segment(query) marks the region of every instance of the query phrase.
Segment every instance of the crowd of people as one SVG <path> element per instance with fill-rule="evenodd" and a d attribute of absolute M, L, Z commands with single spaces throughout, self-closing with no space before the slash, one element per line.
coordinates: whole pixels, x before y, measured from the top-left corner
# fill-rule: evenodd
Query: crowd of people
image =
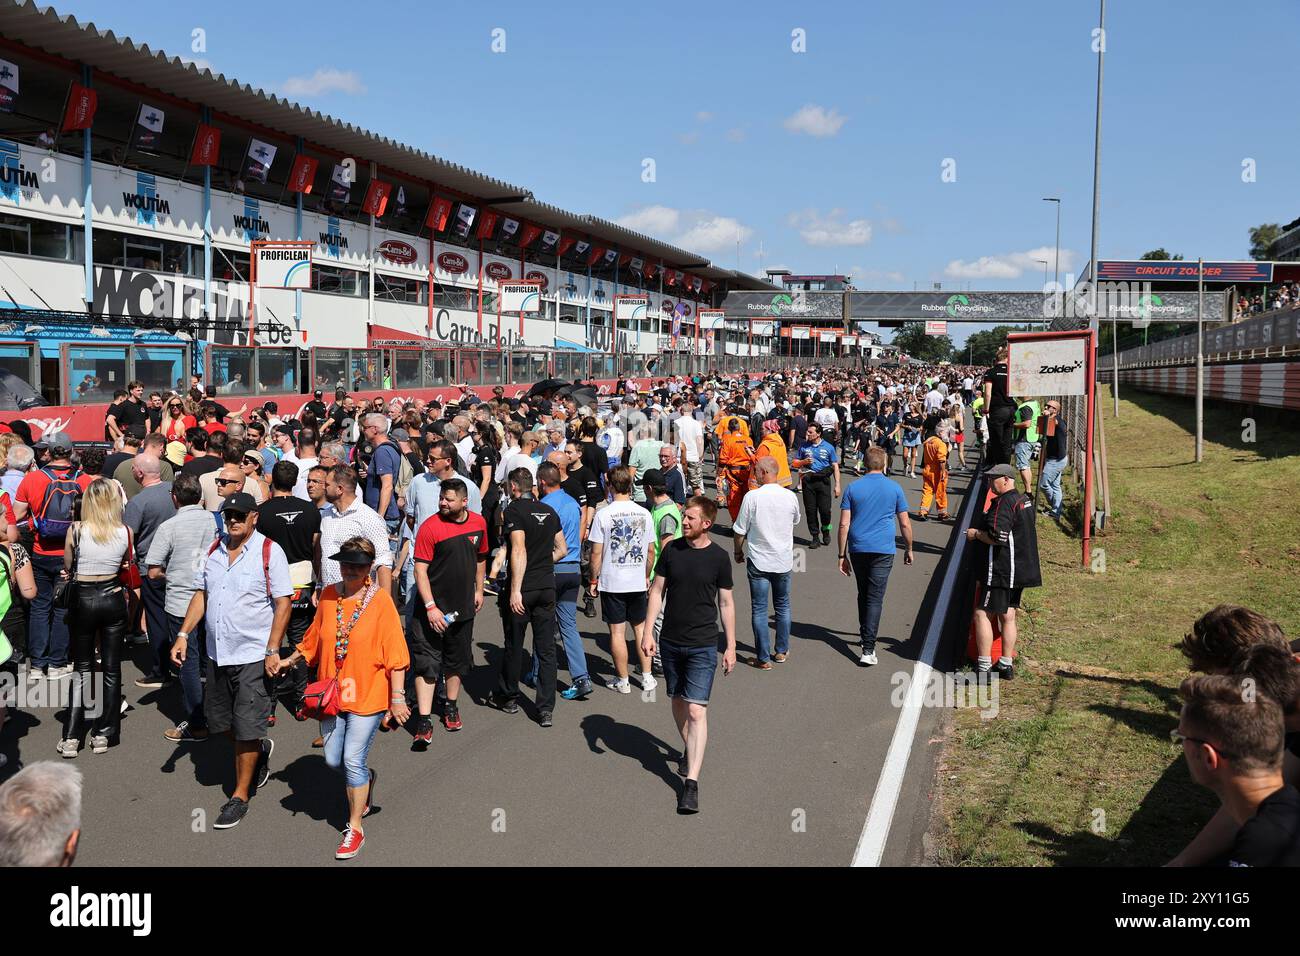
<path fill-rule="evenodd" d="M 1241 319 L 1250 315 L 1279 310 L 1300 308 L 1300 282 L 1293 282 L 1288 283 L 1284 282 L 1271 290 L 1267 290 L 1252 297 L 1240 295 L 1234 304 L 1234 319 Z"/>
<path fill-rule="evenodd" d="M 1057 517 L 1069 445 L 1058 402 L 1008 396 L 1004 350 L 993 368 L 792 369 L 758 378 L 674 377 L 641 388 L 621 380 L 608 400 L 575 386 L 508 400 L 500 387 L 486 400 L 465 385 L 447 402 L 315 395 L 299 409 L 224 407 L 195 378 L 187 391 L 149 396 L 133 382 L 108 407 L 104 448 L 75 449 L 65 435 L 0 434 L 9 543 L 0 548 L 0 610 L 11 653 L 0 643 L 0 665 L 29 682 L 70 682 L 58 754 L 107 753 L 123 741 L 122 658 L 135 642 L 149 665 L 135 686 L 179 694 L 182 716 L 163 735 L 176 745 L 195 745 L 221 734 L 235 742 L 228 792 L 213 827 L 237 827 L 270 777 L 277 716 L 320 721 L 314 745 L 342 777 L 349 814 L 334 856 L 348 860 L 361 852 L 378 779 L 367 755 L 381 730 L 406 728 L 416 752 L 430 748 L 436 731 L 461 732 L 466 681 L 476 666 L 473 638 L 494 640 L 479 619 L 490 600 L 495 606 L 501 651 L 483 704 L 552 727 L 556 705 L 598 693 L 577 617 L 600 618 L 609 632 L 610 692 L 665 690 L 680 737 L 678 812 L 697 813 L 714 676 L 737 666 L 733 563 L 746 569 L 755 653 L 749 665 L 766 672 L 790 659 L 795 546 L 830 547 L 838 520 L 838 569 L 856 582 L 861 666 L 873 666 L 885 594 L 895 556 L 913 563 L 913 521 L 948 520 L 947 476 L 984 464 L 988 498 L 966 534 L 977 551 L 976 670 L 1013 677 L 1017 611 L 1024 588 L 1041 584 L 1035 532 L 1038 488 Z M 731 518 L 732 555 L 710 535 L 723 508 Z M 914 511 L 898 478 L 919 473 L 922 499 Z M 66 833 L 44 849 L 64 860 L 76 850 Z"/>

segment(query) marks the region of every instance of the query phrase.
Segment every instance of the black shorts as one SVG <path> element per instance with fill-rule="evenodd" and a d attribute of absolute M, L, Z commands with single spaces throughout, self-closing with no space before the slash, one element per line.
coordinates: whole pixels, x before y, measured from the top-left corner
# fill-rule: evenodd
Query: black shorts
<path fill-rule="evenodd" d="M 984 589 L 980 605 L 980 609 L 990 613 L 1001 615 L 1005 614 L 1011 609 L 1019 609 L 1023 588 L 1004 588 L 992 587 Z"/>
<path fill-rule="evenodd" d="M 209 731 L 213 733 L 232 731 L 236 741 L 252 741 L 266 738 L 268 731 L 268 721 L 272 711 L 273 696 L 270 679 L 266 676 L 264 660 L 238 665 L 218 666 L 212 659 L 204 657 L 206 683 L 204 697 L 204 714 Z"/>
<path fill-rule="evenodd" d="M 438 633 L 428 622 L 427 615 L 419 613 L 420 629 L 408 629 L 408 643 L 411 660 L 411 670 L 413 674 L 433 683 L 441 676 L 467 676 L 473 667 L 472 643 L 473 617 L 459 619 L 447 627 L 444 632 Z"/>
<path fill-rule="evenodd" d="M 629 623 L 637 626 L 645 621 L 648 601 L 648 592 L 601 592 L 601 608 L 603 621 L 608 624 L 616 624 Z"/>

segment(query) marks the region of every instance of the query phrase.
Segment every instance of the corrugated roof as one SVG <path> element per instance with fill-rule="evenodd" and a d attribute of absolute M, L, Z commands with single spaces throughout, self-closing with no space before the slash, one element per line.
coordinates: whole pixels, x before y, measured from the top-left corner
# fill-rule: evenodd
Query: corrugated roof
<path fill-rule="evenodd" d="M 764 281 L 709 265 L 709 259 L 590 215 L 574 214 L 534 199 L 532 190 L 494 178 L 235 80 L 115 34 L 27 0 L 0 0 L 0 27 L 7 38 L 92 67 L 142 85 L 340 153 L 373 161 L 394 171 L 493 203 L 498 208 L 544 225 L 584 232 L 596 239 L 663 259 L 678 268 L 689 267 L 707 277 L 726 282 L 722 275 L 767 287 Z"/>

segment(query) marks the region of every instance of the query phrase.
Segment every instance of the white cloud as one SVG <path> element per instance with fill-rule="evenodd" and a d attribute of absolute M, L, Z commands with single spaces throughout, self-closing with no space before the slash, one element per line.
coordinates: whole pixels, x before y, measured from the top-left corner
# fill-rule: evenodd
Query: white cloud
<path fill-rule="evenodd" d="M 809 103 L 785 119 L 783 125 L 789 132 L 802 133 L 816 137 L 827 137 L 837 135 L 847 118 L 833 108 L 828 110 L 821 106 Z"/>
<path fill-rule="evenodd" d="M 753 234 L 753 230 L 732 217 L 723 216 L 707 210 L 680 210 L 654 204 L 614 220 L 617 224 L 687 250 L 704 253 L 733 249 L 738 238 L 745 243 Z"/>
<path fill-rule="evenodd" d="M 835 246 L 866 245 L 872 239 L 872 225 L 867 219 L 843 220 L 843 209 L 833 209 L 824 217 L 816 210 L 809 209 L 789 216 L 788 221 L 791 226 L 797 228 L 805 242 L 814 246 Z"/>
<path fill-rule="evenodd" d="M 862 266 L 853 266 L 848 275 L 859 284 L 864 282 L 875 283 L 889 283 L 897 285 L 905 281 L 904 275 L 900 272 L 891 270 L 868 269 Z"/>
<path fill-rule="evenodd" d="M 984 256 L 972 261 L 951 260 L 944 269 L 945 277 L 961 279 L 1017 279 L 1027 272 L 1032 275 L 1043 268 L 1039 260 L 1047 261 L 1049 273 L 1053 271 L 1055 256 L 1055 246 L 1044 246 L 1022 252 L 1013 252 L 1000 255 Z M 1075 268 L 1076 254 L 1071 250 L 1062 248 L 1060 252 L 1060 269 L 1062 274 Z"/>
<path fill-rule="evenodd" d="M 313 96 L 335 92 L 350 94 L 362 94 L 367 90 L 355 71 L 343 71 L 333 68 L 317 69 L 311 76 L 297 76 L 288 78 L 282 86 L 282 92 L 292 96 Z"/>
<path fill-rule="evenodd" d="M 713 118 L 713 113 L 706 111 L 698 111 L 696 114 L 696 119 L 698 122 L 705 123 L 710 122 Z"/>
<path fill-rule="evenodd" d="M 686 145 L 691 145 L 699 141 L 699 133 L 693 131 L 688 133 L 680 133 L 676 134 L 676 138 L 682 143 Z"/>
<path fill-rule="evenodd" d="M 737 127 L 728 130 L 726 134 L 727 140 L 731 142 L 743 142 L 746 137 L 746 132 L 741 128 Z"/>

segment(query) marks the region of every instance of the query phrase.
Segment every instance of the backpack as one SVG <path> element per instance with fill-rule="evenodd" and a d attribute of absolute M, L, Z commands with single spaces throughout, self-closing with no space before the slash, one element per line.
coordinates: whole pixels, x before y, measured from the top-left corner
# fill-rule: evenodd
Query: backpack
<path fill-rule="evenodd" d="M 395 477 L 394 490 L 396 496 L 406 500 L 408 490 L 414 478 L 414 469 L 407 455 L 399 455 L 400 463 L 398 472 Z"/>
<path fill-rule="evenodd" d="M 83 490 L 77 481 L 81 473 L 74 467 L 63 477 L 56 476 L 50 468 L 42 468 L 41 473 L 47 476 L 50 482 L 45 491 L 35 518 L 35 527 L 38 535 L 46 541 L 63 541 L 73 522 L 76 504 Z"/>
<path fill-rule="evenodd" d="M 269 600 L 272 596 L 269 575 L 269 565 L 271 550 L 273 543 L 271 539 L 264 536 L 262 555 L 266 593 Z M 208 557 L 215 553 L 221 542 L 219 536 L 211 545 L 208 551 Z"/>

